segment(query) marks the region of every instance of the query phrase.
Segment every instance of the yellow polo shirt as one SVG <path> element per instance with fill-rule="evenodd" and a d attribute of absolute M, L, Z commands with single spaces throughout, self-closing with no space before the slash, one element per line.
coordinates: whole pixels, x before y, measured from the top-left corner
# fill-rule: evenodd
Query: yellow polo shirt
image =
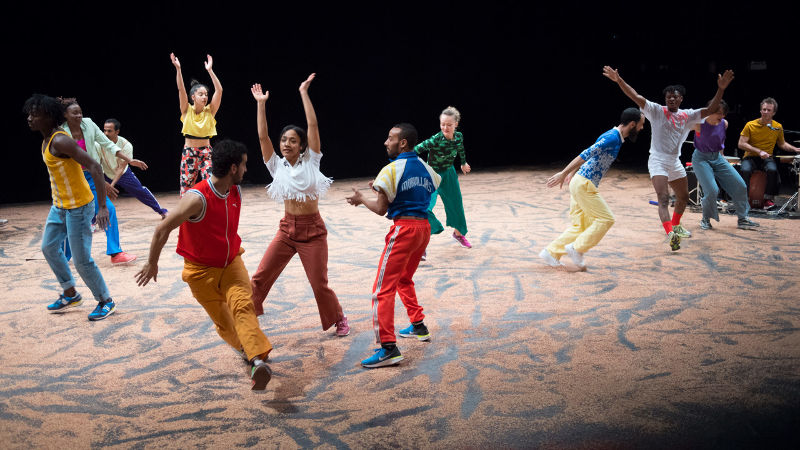
<path fill-rule="evenodd" d="M 745 136 L 749 138 L 749 144 L 771 155 L 772 155 L 776 144 L 781 146 L 784 142 L 784 132 L 781 124 L 773 120 L 768 125 L 763 125 L 756 119 L 746 123 L 740 135 Z M 758 157 L 759 155 L 751 151 L 746 151 L 744 157 Z"/>

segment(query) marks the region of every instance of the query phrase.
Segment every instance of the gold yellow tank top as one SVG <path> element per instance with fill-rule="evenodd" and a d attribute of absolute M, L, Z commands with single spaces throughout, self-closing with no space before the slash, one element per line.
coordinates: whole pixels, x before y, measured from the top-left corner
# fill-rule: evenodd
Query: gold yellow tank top
<path fill-rule="evenodd" d="M 184 135 L 188 135 L 201 138 L 216 136 L 216 121 L 210 110 L 210 105 L 205 106 L 200 113 L 196 113 L 192 105 L 188 104 L 187 111 L 181 118 L 183 125 L 181 132 Z"/>
<path fill-rule="evenodd" d="M 72 158 L 60 158 L 53 155 L 50 151 L 50 145 L 57 134 L 68 134 L 62 131 L 57 131 L 51 137 L 46 146 L 42 142 L 42 154 L 43 160 L 47 167 L 50 176 L 51 192 L 54 206 L 65 209 L 74 209 L 88 204 L 94 200 L 94 196 L 84 175 L 80 164 Z"/>

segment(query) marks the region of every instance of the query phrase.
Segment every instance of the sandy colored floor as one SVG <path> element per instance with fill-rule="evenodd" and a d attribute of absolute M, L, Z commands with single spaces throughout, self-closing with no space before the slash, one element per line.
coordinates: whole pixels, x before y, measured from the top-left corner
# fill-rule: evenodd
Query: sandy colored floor
<path fill-rule="evenodd" d="M 343 201 L 353 186 L 366 187 L 367 180 L 338 180 L 319 207 L 329 229 L 329 277 L 354 330 L 343 339 L 321 329 L 315 304 L 299 260 L 294 258 L 270 293 L 260 325 L 276 347 L 270 358 L 274 376 L 265 393 L 252 393 L 244 362 L 222 341 L 180 277 L 182 259 L 174 253 L 177 231 L 162 254 L 158 283 L 138 288 L 132 277 L 142 263 L 113 268 L 105 252 L 105 234 L 96 233 L 93 253 L 119 307 L 106 321 L 91 323 L 86 319 L 94 304 L 79 278 L 78 287 L 88 301 L 75 310 L 61 315 L 48 314 L 44 306 L 56 297 L 59 289 L 39 249 L 48 204 L 3 207 L 0 216 L 11 220 L 0 232 L 0 275 L 5 291 L 0 306 L 0 448 L 119 448 L 262 447 L 298 448 L 433 447 L 593 447 L 756 446 L 799 442 L 800 416 L 800 221 L 759 217 L 759 231 L 737 230 L 735 216 L 727 215 L 709 231 L 699 230 L 697 212 L 687 212 L 684 222 L 695 235 L 677 252 L 669 251 L 654 207 L 647 202 L 656 199 L 646 174 L 612 170 L 599 188 L 618 220 L 600 245 L 586 254 L 589 271 L 557 270 L 543 265 L 536 254 L 567 225 L 568 191 L 546 190 L 543 182 L 553 169 L 531 168 L 520 170 L 474 172 L 460 178 L 473 248 L 463 249 L 446 232 L 433 238 L 415 279 L 433 342 L 399 341 L 405 360 L 397 367 L 365 370 L 358 365 L 375 348 L 370 323 L 370 291 L 389 221 Z M 262 187 L 246 187 L 240 230 L 248 269 L 253 271 L 276 229 L 283 207 L 267 199 Z M 123 248 L 144 260 L 158 216 L 132 198 L 117 201 Z M 407 316 L 397 300 L 396 325 L 406 325 Z M 177 194 L 158 197 L 167 208 L 175 206 Z"/>

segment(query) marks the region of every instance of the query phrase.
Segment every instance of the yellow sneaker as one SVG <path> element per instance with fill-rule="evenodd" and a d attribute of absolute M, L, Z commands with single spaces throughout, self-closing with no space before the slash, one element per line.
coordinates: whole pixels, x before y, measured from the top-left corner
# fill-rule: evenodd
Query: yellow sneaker
<path fill-rule="evenodd" d="M 677 225 L 673 226 L 673 230 L 676 234 L 682 238 L 688 238 L 692 236 L 691 232 L 683 227 L 680 223 Z"/>

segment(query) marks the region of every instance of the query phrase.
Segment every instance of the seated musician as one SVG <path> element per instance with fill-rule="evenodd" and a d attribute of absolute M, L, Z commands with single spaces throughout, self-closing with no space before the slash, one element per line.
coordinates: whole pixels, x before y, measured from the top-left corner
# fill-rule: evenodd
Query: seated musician
<path fill-rule="evenodd" d="M 774 207 L 774 196 L 778 194 L 778 180 L 777 165 L 772 153 L 776 146 L 784 150 L 800 153 L 800 149 L 784 141 L 784 133 L 782 125 L 772 119 L 779 107 L 775 99 L 769 97 L 762 100 L 760 107 L 761 118 L 746 122 L 739 139 L 738 147 L 745 151 L 741 164 L 741 175 L 749 189 L 750 174 L 755 170 L 762 170 L 766 172 L 767 178 L 764 207 L 768 209 Z"/>

